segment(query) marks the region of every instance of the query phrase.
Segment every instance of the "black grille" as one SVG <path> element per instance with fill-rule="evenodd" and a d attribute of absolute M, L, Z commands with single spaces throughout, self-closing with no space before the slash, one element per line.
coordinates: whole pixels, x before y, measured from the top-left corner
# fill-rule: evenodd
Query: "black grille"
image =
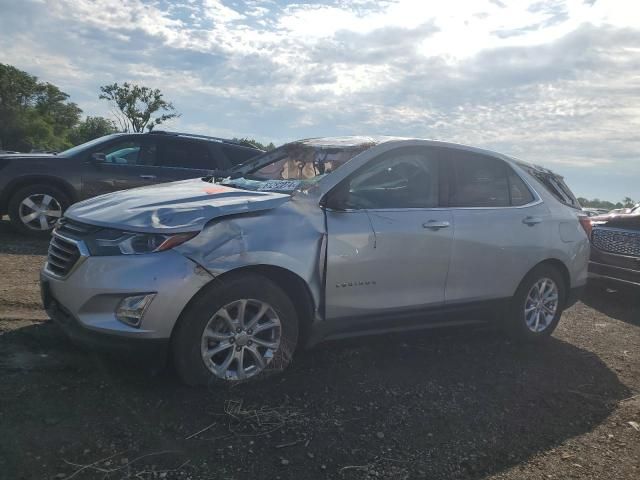
<path fill-rule="evenodd" d="M 78 222 L 71 220 L 67 218 L 62 218 L 56 227 L 56 231 L 62 235 L 76 238 L 80 238 L 86 235 L 94 232 L 100 229 L 98 227 Z"/>
<path fill-rule="evenodd" d="M 592 234 L 592 240 L 594 247 L 604 251 L 629 256 L 640 257 L 640 232 L 622 230 L 605 228 L 594 228 Z"/>
<path fill-rule="evenodd" d="M 54 233 L 51 240 L 48 251 L 47 264 L 47 268 L 52 274 L 63 277 L 69 274 L 69 273 L 80 257 L 80 252 L 76 244 L 63 238 L 62 238 Z"/>

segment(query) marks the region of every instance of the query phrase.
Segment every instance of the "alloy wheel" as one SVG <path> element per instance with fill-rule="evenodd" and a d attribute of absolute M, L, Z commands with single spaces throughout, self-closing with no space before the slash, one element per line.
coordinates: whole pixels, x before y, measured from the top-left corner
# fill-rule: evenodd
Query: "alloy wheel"
<path fill-rule="evenodd" d="M 555 282 L 548 278 L 541 278 L 530 289 L 525 301 L 524 309 L 525 321 L 528 329 L 535 333 L 541 333 L 550 326 L 554 319 L 558 309 L 559 291 Z"/>
<path fill-rule="evenodd" d="M 22 223 L 31 230 L 44 231 L 50 230 L 54 226 L 56 222 L 62 215 L 62 208 L 59 202 L 53 196 L 46 194 L 32 194 L 22 200 L 18 208 L 19 217 Z"/>
<path fill-rule="evenodd" d="M 282 328 L 280 320 L 276 312 L 268 303 L 253 299 L 242 299 L 230 303 L 219 309 L 210 319 L 204 329 L 201 340 L 201 356 L 206 366 L 216 377 L 226 380 L 242 380 L 255 376 L 264 370 L 273 359 L 280 345 Z"/>

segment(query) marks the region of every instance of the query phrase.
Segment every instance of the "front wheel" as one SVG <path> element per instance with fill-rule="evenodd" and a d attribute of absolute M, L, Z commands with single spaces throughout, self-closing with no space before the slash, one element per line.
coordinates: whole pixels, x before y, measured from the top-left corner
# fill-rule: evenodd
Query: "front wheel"
<path fill-rule="evenodd" d="M 12 225 L 18 232 L 33 236 L 48 236 L 70 203 L 68 196 L 61 190 L 53 186 L 38 184 L 21 188 L 12 195 L 9 202 L 8 211 Z"/>
<path fill-rule="evenodd" d="M 270 373 L 282 371 L 290 362 L 298 340 L 298 322 L 295 309 L 291 301 L 281 288 L 266 277 L 254 274 L 242 274 L 210 283 L 182 314 L 173 337 L 173 353 L 176 370 L 183 381 L 190 385 L 203 385 L 215 382 L 229 383 L 256 379 Z"/>
<path fill-rule="evenodd" d="M 557 269 L 551 266 L 541 265 L 532 270 L 521 283 L 512 300 L 505 326 L 509 335 L 516 340 L 533 341 L 538 341 L 551 335 L 558 323 L 564 308 L 567 288 L 564 278 Z"/>

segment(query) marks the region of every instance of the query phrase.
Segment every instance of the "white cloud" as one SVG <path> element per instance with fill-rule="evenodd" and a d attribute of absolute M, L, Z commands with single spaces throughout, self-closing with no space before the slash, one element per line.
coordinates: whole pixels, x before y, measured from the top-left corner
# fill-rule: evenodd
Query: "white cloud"
<path fill-rule="evenodd" d="M 270 0 L 181 0 L 60 0 L 56 2 L 0 0 L 0 61 L 14 64 L 62 87 L 90 114 L 108 113 L 96 99 L 98 86 L 113 81 L 135 81 L 161 88 L 183 114 L 176 127 L 233 136 L 253 135 L 263 140 L 282 141 L 302 136 L 327 134 L 380 133 L 439 138 L 492 147 L 570 172 L 578 166 L 592 166 L 598 180 L 613 167 L 640 174 L 638 130 L 640 119 L 640 3 L 620 0 L 466 1 L 385 0 L 327 0 L 313 4 Z M 624 193 L 640 197 L 640 185 L 635 192 Z"/>

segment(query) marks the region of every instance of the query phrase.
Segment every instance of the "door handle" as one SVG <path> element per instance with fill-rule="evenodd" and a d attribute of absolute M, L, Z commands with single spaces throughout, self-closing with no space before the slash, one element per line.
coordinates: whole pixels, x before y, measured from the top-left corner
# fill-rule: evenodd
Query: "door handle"
<path fill-rule="evenodd" d="M 430 220 L 426 222 L 422 224 L 422 227 L 428 229 L 437 230 L 445 228 L 447 228 L 450 226 L 450 222 L 446 221 L 442 221 Z"/>
<path fill-rule="evenodd" d="M 157 177 L 154 175 L 148 175 L 142 174 L 144 175 L 140 175 L 139 178 L 147 180 L 155 180 Z"/>
<path fill-rule="evenodd" d="M 533 226 L 542 222 L 542 218 L 533 216 L 527 216 L 521 221 L 525 224 L 529 226 Z"/>

